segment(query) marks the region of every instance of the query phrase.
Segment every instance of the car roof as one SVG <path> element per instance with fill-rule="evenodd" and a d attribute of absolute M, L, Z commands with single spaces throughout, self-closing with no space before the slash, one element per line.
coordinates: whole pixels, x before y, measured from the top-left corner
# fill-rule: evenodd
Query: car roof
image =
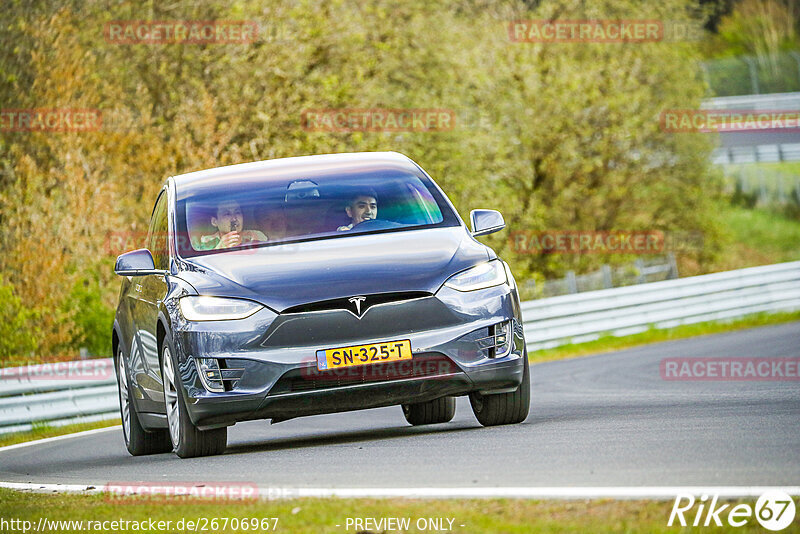
<path fill-rule="evenodd" d="M 294 177 L 312 179 L 316 176 L 352 171 L 363 171 L 372 168 L 377 170 L 390 168 L 419 173 L 419 168 L 411 159 L 397 152 L 357 152 L 293 157 L 253 162 L 215 168 L 178 175 L 172 177 L 179 197 L 190 195 L 200 190 L 208 190 L 222 187 L 233 182 L 246 182 L 252 180 L 261 182 L 268 181 L 271 175 L 280 180 Z"/>

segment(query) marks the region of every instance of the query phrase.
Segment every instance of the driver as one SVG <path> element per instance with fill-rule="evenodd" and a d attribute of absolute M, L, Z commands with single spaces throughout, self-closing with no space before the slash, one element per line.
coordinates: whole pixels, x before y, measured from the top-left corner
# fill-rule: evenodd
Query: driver
<path fill-rule="evenodd" d="M 211 225 L 217 228 L 217 232 L 210 235 L 205 235 L 200 238 L 199 250 L 223 249 L 253 242 L 266 242 L 269 238 L 259 230 L 243 230 L 243 215 L 240 205 L 235 200 L 227 200 L 219 203 L 216 212 L 216 216 L 211 216 Z"/>
<path fill-rule="evenodd" d="M 365 221 L 377 219 L 378 208 L 377 205 L 377 195 L 373 190 L 362 191 L 351 197 L 349 204 L 344 208 L 347 215 L 352 221 L 349 225 L 337 227 L 337 231 L 346 231 L 351 230 L 357 225 Z"/>

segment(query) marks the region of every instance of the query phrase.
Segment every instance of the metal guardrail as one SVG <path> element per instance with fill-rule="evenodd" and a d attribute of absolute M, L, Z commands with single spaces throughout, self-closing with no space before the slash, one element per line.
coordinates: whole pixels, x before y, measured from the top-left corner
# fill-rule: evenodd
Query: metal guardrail
<path fill-rule="evenodd" d="M 119 417 L 119 402 L 113 363 L 111 359 L 98 359 L 35 365 L 0 369 L 0 434 L 30 430 L 38 425 L 60 426 L 80 422 L 88 422 Z"/>
<path fill-rule="evenodd" d="M 579 343 L 597 339 L 604 335 L 622 336 L 642 332 L 652 328 L 660 329 L 706 321 L 730 319 L 760 312 L 794 311 L 800 309 L 800 261 L 624 287 L 556 297 L 521 303 L 528 351 L 544 349 L 570 343 Z"/>
<path fill-rule="evenodd" d="M 712 163 L 721 165 L 764 162 L 770 163 L 800 161 L 800 143 L 779 143 L 781 144 L 735 146 L 720 147 L 713 150 L 711 157 Z"/>
<path fill-rule="evenodd" d="M 758 94 L 709 98 L 703 101 L 701 108 L 712 110 L 741 110 L 764 111 L 775 111 L 779 110 L 794 111 L 800 110 L 800 92 L 790 92 L 788 93 Z"/>
<path fill-rule="evenodd" d="M 520 299 L 537 299 L 625 286 L 678 278 L 678 270 L 674 255 L 670 253 L 663 257 L 656 257 L 651 260 L 638 259 L 634 262 L 627 264 L 612 266 L 604 263 L 599 270 L 578 274 L 571 270 L 567 272 L 565 278 L 555 279 L 550 279 L 539 282 L 528 280 L 518 284 Z M 697 243 L 699 233 L 687 233 L 675 239 L 671 239 L 671 246 L 690 246 Z"/>
<path fill-rule="evenodd" d="M 523 302 L 522 308 L 528 350 L 532 351 L 574 342 L 590 341 L 604 335 L 622 336 L 644 331 L 650 328 L 668 328 L 683 324 L 733 318 L 760 312 L 792 311 L 800 309 L 800 261 L 678 279 L 581 293 Z M 0 369 L 0 434 L 28 430 L 37 424 L 62 425 L 71 422 L 114 418 L 119 416 L 115 373 L 111 359 L 105 359 Z"/>
<path fill-rule="evenodd" d="M 731 164 L 765 162 L 800 161 L 800 142 L 782 142 L 774 144 L 759 144 L 736 146 L 725 146 L 716 148 L 712 154 L 712 162 L 716 164 Z M 749 110 L 754 112 L 763 111 L 800 111 L 800 92 L 788 92 L 790 93 L 758 94 L 709 98 L 703 101 L 701 108 L 711 110 Z M 787 132 L 795 131 L 787 128 Z"/>

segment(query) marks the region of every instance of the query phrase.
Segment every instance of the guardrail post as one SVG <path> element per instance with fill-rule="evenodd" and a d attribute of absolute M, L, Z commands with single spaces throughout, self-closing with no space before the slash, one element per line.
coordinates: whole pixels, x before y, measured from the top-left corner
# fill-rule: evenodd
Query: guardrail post
<path fill-rule="evenodd" d="M 634 264 L 637 271 L 637 284 L 641 284 L 646 283 L 646 276 L 644 272 L 644 264 L 643 260 L 639 258 L 639 259 L 635 260 Z"/>
<path fill-rule="evenodd" d="M 702 77 L 708 88 L 708 91 L 712 94 L 714 93 L 714 89 L 712 83 L 711 77 L 706 62 L 701 62 L 700 65 Z"/>
<path fill-rule="evenodd" d="M 602 267 L 603 283 L 603 287 L 607 289 L 613 287 L 612 272 L 611 267 L 607 264 L 603 264 Z"/>
<path fill-rule="evenodd" d="M 760 94 L 758 82 L 758 77 L 753 60 L 747 56 L 743 56 L 743 61 L 747 64 L 751 80 L 754 95 L 755 94 Z"/>
<path fill-rule="evenodd" d="M 676 279 L 679 277 L 677 263 L 674 254 L 670 252 L 668 255 L 668 262 L 669 266 L 668 279 Z"/>
<path fill-rule="evenodd" d="M 577 282 L 576 276 L 574 271 L 571 270 L 566 273 L 566 279 L 568 291 L 571 295 L 572 294 L 578 293 Z"/>
<path fill-rule="evenodd" d="M 796 60 L 798 67 L 798 73 L 797 71 L 798 76 L 798 80 L 800 83 L 800 55 L 796 52 L 792 51 L 788 53 Z"/>

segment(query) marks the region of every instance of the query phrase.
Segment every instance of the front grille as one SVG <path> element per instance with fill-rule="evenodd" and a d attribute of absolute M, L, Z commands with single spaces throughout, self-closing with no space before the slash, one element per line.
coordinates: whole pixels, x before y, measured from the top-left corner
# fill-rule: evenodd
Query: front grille
<path fill-rule="evenodd" d="M 306 347 L 315 351 L 322 347 L 332 347 L 354 345 L 357 339 L 402 339 L 413 333 L 448 327 L 462 323 L 464 319 L 436 297 L 422 293 L 405 292 L 382 295 L 366 295 L 366 300 L 362 301 L 361 316 L 356 315 L 356 307 L 345 299 L 346 307 L 338 308 L 344 300 L 322 301 L 285 310 L 272 322 L 259 344 L 266 348 Z M 383 304 L 372 305 L 373 299 L 383 301 Z M 368 305 L 368 310 L 364 310 L 363 305 Z M 303 312 L 302 308 L 312 310 Z"/>
<path fill-rule="evenodd" d="M 331 310 L 342 310 L 357 311 L 354 303 L 350 302 L 348 297 L 310 303 L 296 306 L 283 310 L 281 314 L 302 313 L 306 313 Z M 360 309 L 362 314 L 369 308 L 375 305 L 412 300 L 431 296 L 431 294 L 426 292 L 398 292 L 396 293 L 388 293 L 364 295 L 365 299 L 361 304 Z"/>
<path fill-rule="evenodd" d="M 271 390 L 269 396 L 288 393 L 328 389 L 359 384 L 382 383 L 394 380 L 448 375 L 460 371 L 457 365 L 444 355 L 436 353 L 427 354 L 423 353 L 415 355 L 409 360 L 347 367 L 319 372 L 315 366 L 292 370 L 283 375 Z"/>

